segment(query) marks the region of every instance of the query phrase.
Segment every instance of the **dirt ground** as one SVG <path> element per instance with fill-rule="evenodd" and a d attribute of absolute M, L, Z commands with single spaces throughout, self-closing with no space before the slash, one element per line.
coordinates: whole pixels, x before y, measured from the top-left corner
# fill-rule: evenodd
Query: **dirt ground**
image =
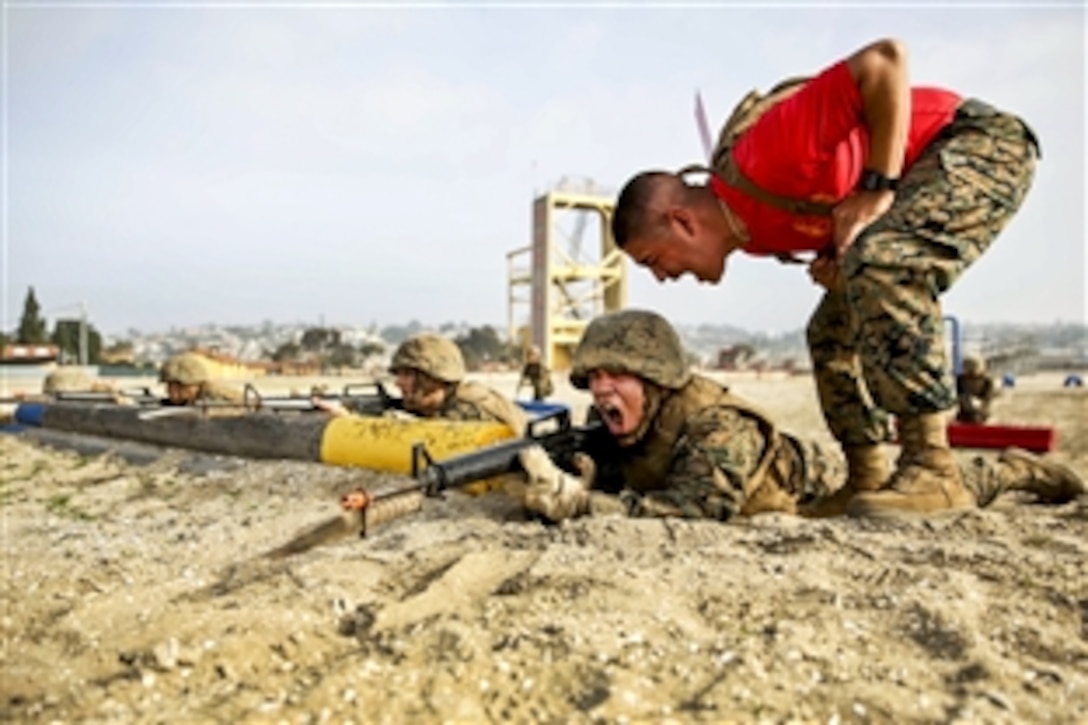
<path fill-rule="evenodd" d="M 529 521 L 502 493 L 475 497 L 454 493 L 361 539 L 348 539 L 281 561 L 260 555 L 336 511 L 338 495 L 358 485 L 397 486 L 398 478 L 316 464 L 244 461 L 129 445 L 104 453 L 0 433 L 0 498 L 4 555 L 0 628 L 0 717 L 11 721 L 377 723 L 432 722 L 1088 722 L 1088 499 L 1046 508 L 1006 498 L 987 510 L 903 521 L 807 520 L 775 515 L 729 524 L 672 520 L 583 519 L 552 527 Z M 1058 427 L 1059 458 L 1088 475 L 1088 393 L 1060 388 L 1060 375 L 1024 377 L 996 403 L 997 422 Z M 775 413 L 788 429 L 826 439 L 810 378 L 728 377 L 735 390 Z M 562 385 L 557 396 L 582 411 L 587 399 Z M 509 395 L 513 376 L 484 378 Z"/>

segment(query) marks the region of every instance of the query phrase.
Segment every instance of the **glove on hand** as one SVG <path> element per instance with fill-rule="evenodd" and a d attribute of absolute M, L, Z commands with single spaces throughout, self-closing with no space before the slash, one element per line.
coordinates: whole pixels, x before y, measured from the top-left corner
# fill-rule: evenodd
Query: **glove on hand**
<path fill-rule="evenodd" d="M 556 521 L 574 517 L 588 512 L 589 495 L 588 490 L 596 470 L 591 458 L 583 454 L 575 454 L 574 463 L 580 473 L 579 477 L 572 476 L 556 466 L 541 446 L 535 445 L 522 450 L 519 454 L 519 458 L 529 478 L 529 483 L 524 493 L 524 506 L 550 519 Z"/>

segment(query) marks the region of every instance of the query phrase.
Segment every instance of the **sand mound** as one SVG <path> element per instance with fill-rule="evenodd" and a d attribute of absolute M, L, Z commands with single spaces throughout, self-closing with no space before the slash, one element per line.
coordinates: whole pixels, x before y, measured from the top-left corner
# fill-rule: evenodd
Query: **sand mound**
<path fill-rule="evenodd" d="M 530 520 L 500 493 L 474 498 L 454 493 L 362 540 L 348 540 L 275 562 L 259 555 L 334 512 L 338 494 L 357 485 L 394 486 L 399 479 L 315 464 L 238 461 L 175 451 L 151 458 L 58 449 L 17 436 L 0 436 L 5 559 L 3 588 L 1 715 L 12 720 L 343 722 L 532 721 L 904 721 L 1077 722 L 1088 713 L 1088 500 L 1045 508 L 1006 498 L 992 508 L 919 521 L 809 521 L 773 515 L 735 524 L 602 518 L 549 527 Z M 1085 473 L 1084 397 L 1025 391 L 1003 401 L 1002 416 L 1056 418 L 1064 444 L 1060 457 Z"/>

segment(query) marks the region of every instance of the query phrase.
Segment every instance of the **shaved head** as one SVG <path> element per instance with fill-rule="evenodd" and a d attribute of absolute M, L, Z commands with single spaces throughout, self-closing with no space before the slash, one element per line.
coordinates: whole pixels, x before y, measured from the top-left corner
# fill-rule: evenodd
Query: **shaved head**
<path fill-rule="evenodd" d="M 655 212 L 660 213 L 671 205 L 684 205 L 688 188 L 674 173 L 662 171 L 647 171 L 638 174 L 630 179 L 620 192 L 612 217 L 612 232 L 616 245 L 622 248 L 632 239 L 642 235 L 656 223 Z"/>
<path fill-rule="evenodd" d="M 701 282 L 718 282 L 723 276 L 726 256 L 739 247 L 738 237 L 732 235 L 719 200 L 707 186 L 687 184 L 681 175 L 662 171 L 645 171 L 628 180 L 618 197 L 611 221 L 611 228 L 615 244 L 636 264 L 650 270 L 659 281 L 675 280 L 689 273 Z"/>

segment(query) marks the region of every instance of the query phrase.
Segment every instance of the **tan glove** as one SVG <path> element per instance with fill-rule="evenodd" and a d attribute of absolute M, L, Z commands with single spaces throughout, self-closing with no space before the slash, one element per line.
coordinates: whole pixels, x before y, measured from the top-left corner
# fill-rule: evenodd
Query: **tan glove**
<path fill-rule="evenodd" d="M 569 474 L 556 466 L 542 447 L 535 445 L 522 450 L 519 454 L 519 458 L 529 478 L 529 482 L 524 492 L 523 502 L 526 507 L 554 521 L 558 521 L 588 513 L 589 507 L 589 489 L 596 471 L 592 459 L 583 454 L 575 454 L 574 464 L 580 472 L 578 477 Z"/>

